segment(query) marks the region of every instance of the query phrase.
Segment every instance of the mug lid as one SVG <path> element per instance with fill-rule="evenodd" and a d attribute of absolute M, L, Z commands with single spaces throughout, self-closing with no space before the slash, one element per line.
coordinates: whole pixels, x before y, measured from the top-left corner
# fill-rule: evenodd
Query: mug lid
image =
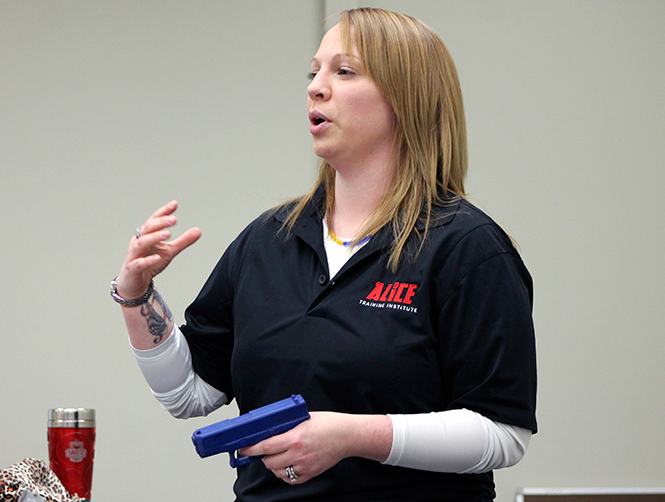
<path fill-rule="evenodd" d="M 48 410 L 48 427 L 81 427 L 86 428 L 95 427 L 95 410 L 88 408 L 57 408 Z"/>

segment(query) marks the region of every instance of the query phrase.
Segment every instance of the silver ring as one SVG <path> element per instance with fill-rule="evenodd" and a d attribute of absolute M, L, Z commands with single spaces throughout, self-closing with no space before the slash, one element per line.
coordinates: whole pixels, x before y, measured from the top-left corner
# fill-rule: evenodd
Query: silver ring
<path fill-rule="evenodd" d="M 136 239 L 139 239 L 141 235 L 140 232 L 140 227 L 137 227 L 135 231 L 135 235 Z"/>
<path fill-rule="evenodd" d="M 285 471 L 290 480 L 291 483 L 296 483 L 296 481 L 298 477 L 295 472 L 293 468 L 293 466 L 286 466 Z"/>

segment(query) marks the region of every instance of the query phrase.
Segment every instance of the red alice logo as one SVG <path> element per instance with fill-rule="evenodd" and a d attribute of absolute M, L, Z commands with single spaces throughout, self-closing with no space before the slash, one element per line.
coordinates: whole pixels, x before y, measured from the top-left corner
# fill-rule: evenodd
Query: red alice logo
<path fill-rule="evenodd" d="M 375 286 L 366 298 L 367 300 L 371 300 L 385 302 L 391 302 L 408 304 L 412 303 L 411 299 L 415 294 L 417 288 L 417 284 L 399 283 L 401 282 L 390 283 L 386 285 L 381 282 L 376 282 Z"/>

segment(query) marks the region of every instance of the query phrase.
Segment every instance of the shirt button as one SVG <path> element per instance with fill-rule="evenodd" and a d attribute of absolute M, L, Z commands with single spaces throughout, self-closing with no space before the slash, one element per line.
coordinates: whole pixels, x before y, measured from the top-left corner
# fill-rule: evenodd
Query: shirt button
<path fill-rule="evenodd" d="M 321 274 L 318 278 L 318 282 L 320 285 L 324 285 L 327 281 L 327 278 L 325 274 Z"/>

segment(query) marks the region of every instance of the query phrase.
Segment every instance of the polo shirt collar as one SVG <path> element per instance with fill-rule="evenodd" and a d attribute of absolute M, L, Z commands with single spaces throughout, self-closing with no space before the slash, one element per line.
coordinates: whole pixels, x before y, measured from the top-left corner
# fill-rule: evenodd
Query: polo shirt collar
<path fill-rule="evenodd" d="M 316 250 L 319 257 L 324 263 L 327 261 L 323 244 L 323 209 L 325 194 L 325 190 L 321 185 L 315 193 L 310 203 L 302 215 L 295 223 L 292 232 Z M 429 227 L 430 229 L 449 224 L 460 210 L 463 199 L 450 193 L 448 198 L 449 202 L 444 205 L 437 206 L 433 209 Z M 365 255 L 391 246 L 394 241 L 394 232 L 391 225 L 385 225 L 375 235 L 358 253 Z M 274 216 L 282 225 L 293 206 L 287 206 L 275 212 Z M 425 228 L 425 219 L 421 218 L 416 225 L 416 229 L 422 232 Z"/>

